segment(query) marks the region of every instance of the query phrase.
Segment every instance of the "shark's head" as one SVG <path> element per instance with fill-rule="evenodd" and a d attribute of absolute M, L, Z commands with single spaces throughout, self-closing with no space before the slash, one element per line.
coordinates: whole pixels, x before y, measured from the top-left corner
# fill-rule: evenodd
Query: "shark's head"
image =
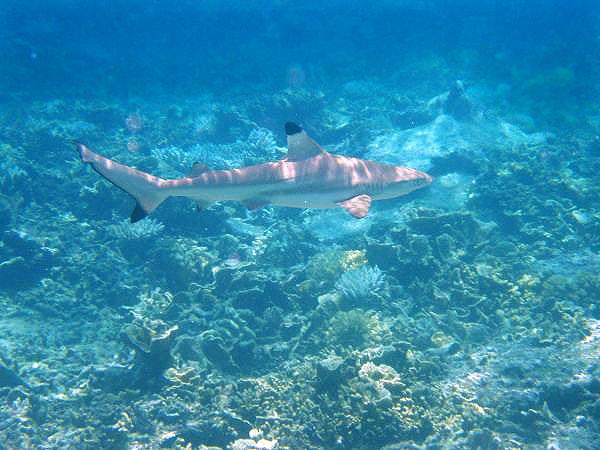
<path fill-rule="evenodd" d="M 390 174 L 386 177 L 387 179 L 386 196 L 395 197 L 405 195 L 413 191 L 430 185 L 433 180 L 431 176 L 426 173 L 413 169 L 405 167 L 395 166 Z"/>

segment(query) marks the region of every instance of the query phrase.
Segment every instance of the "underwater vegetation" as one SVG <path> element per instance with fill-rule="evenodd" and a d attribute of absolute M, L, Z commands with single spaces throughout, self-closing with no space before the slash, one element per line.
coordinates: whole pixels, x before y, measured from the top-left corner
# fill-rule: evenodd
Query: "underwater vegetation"
<path fill-rule="evenodd" d="M 358 268 L 347 271 L 342 274 L 336 283 L 335 287 L 344 300 L 354 303 L 366 303 L 370 297 L 377 295 L 383 288 L 384 276 L 377 266 L 371 267 L 365 265 Z"/>
<path fill-rule="evenodd" d="M 528 2 L 460 2 L 382 2 L 365 7 L 353 2 L 330 1 L 318 6 L 300 2 L 183 2 L 167 7 L 156 1 L 94 7 L 85 15 L 69 2 L 5 3 L 0 9 L 2 69 L 0 119 L 0 448 L 15 449 L 498 449 L 596 449 L 600 440 L 600 177 L 599 11 L 594 3 Z M 249 209 L 226 201 L 199 211 L 195 202 L 172 198 L 149 218 L 129 224 L 132 200 L 81 165 L 70 141 L 81 138 L 117 161 L 166 177 L 186 177 L 195 161 L 225 169 L 279 159 L 285 151 L 284 122 L 299 121 L 329 152 L 413 166 L 436 177 L 431 187 L 403 198 L 379 202 L 362 221 L 337 210 Z"/>
<path fill-rule="evenodd" d="M 118 239 L 131 240 L 149 238 L 158 234 L 164 230 L 164 225 L 156 220 L 148 217 L 146 220 L 131 224 L 129 221 L 121 221 L 121 222 L 107 227 L 108 234 L 114 238 Z"/>
<path fill-rule="evenodd" d="M 334 344 L 355 346 L 359 347 L 367 343 L 374 334 L 375 320 L 361 310 L 351 310 L 349 311 L 339 311 L 330 321 L 330 326 L 327 331 L 328 339 Z"/>

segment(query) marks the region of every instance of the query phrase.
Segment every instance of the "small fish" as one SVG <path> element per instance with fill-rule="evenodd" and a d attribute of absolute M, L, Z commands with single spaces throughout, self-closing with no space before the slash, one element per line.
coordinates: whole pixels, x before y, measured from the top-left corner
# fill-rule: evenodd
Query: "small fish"
<path fill-rule="evenodd" d="M 432 177 L 425 173 L 409 168 L 378 163 L 373 161 L 331 154 L 312 140 L 300 126 L 290 121 L 285 126 L 288 148 L 286 157 L 282 160 L 230 170 L 211 170 L 203 163 L 195 163 L 188 177 L 169 180 L 160 178 L 128 166 L 117 163 L 94 152 L 82 143 L 76 142 L 82 161 L 89 164 L 103 177 L 132 196 L 137 203 L 130 219 L 132 224 L 144 218 L 169 197 L 186 197 L 196 201 L 200 210 L 217 201 L 239 201 L 251 210 L 270 205 L 297 208 L 342 208 L 354 217 L 363 218 L 367 216 L 373 200 L 389 199 L 405 195 L 415 190 L 428 186 L 432 181 Z"/>

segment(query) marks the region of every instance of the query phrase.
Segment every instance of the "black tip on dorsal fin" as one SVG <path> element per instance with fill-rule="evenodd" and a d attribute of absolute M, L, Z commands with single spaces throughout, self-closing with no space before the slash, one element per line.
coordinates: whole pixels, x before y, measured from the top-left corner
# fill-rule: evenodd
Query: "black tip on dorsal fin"
<path fill-rule="evenodd" d="M 296 134 L 302 132 L 302 128 L 300 126 L 293 122 L 286 122 L 285 125 L 285 131 L 288 136 Z"/>
<path fill-rule="evenodd" d="M 322 154 L 326 153 L 316 142 L 312 140 L 302 128 L 297 124 L 293 122 L 286 122 L 285 127 L 287 138 L 288 151 L 285 158 L 289 161 L 298 161 L 310 158 Z"/>
<path fill-rule="evenodd" d="M 148 214 L 142 207 L 139 203 L 136 203 L 136 205 L 130 217 L 130 223 L 135 223 L 141 220 L 147 216 Z"/>

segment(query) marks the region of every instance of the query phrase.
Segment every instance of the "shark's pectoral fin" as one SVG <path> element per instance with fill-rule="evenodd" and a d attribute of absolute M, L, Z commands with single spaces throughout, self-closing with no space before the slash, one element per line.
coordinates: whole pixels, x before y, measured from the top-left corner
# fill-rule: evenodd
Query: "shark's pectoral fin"
<path fill-rule="evenodd" d="M 257 198 L 253 198 L 249 199 L 243 200 L 240 202 L 247 208 L 251 210 L 254 210 L 262 208 L 268 205 L 269 203 L 268 201 L 263 199 Z"/>
<path fill-rule="evenodd" d="M 353 216 L 357 218 L 363 218 L 367 216 L 371 205 L 372 199 L 369 195 L 359 195 L 339 203 L 338 204 Z"/>

